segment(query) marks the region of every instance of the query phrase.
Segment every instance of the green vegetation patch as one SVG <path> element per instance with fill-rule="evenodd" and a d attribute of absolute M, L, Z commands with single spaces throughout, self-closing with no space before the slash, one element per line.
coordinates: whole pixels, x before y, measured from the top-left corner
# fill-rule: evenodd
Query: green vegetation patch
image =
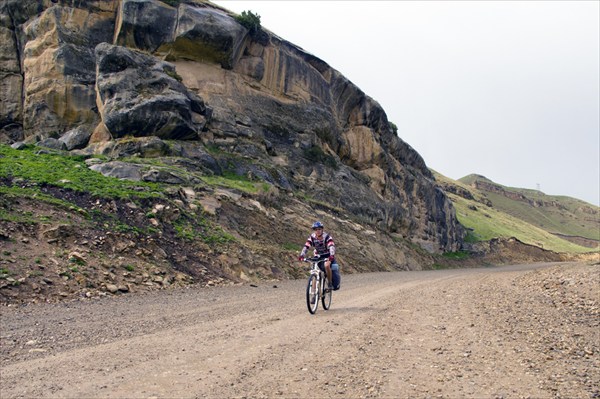
<path fill-rule="evenodd" d="M 244 11 L 239 15 L 235 17 L 236 21 L 249 30 L 250 34 L 254 34 L 261 30 L 261 26 L 260 15 L 256 14 L 249 10 L 248 11 Z"/>
<path fill-rule="evenodd" d="M 493 204 L 494 208 L 498 209 L 515 217 L 550 232 L 559 232 L 563 234 L 586 237 L 592 239 L 598 239 L 599 237 L 597 222 L 593 216 L 584 214 L 576 208 L 583 208 L 584 204 L 575 200 L 569 201 L 565 199 L 557 201 L 557 197 L 536 195 L 533 191 L 528 192 L 521 190 L 520 192 L 525 193 L 528 199 L 546 203 L 554 203 L 558 205 L 554 206 L 550 205 L 542 206 L 533 206 L 526 202 L 512 200 L 501 195 L 492 192 L 486 193 L 487 197 Z"/>
<path fill-rule="evenodd" d="M 457 251 L 455 252 L 447 252 L 443 254 L 443 257 L 447 259 L 456 260 L 464 260 L 470 257 L 470 253 L 466 251 Z"/>
<path fill-rule="evenodd" d="M 495 183 L 484 177 L 477 175 L 468 175 L 454 184 L 472 185 L 479 181 L 492 186 L 497 190 L 503 191 L 505 195 L 484 188 L 479 190 L 492 204 L 494 208 L 549 232 L 584 237 L 596 240 L 600 239 L 598 229 L 597 218 L 592 216 L 597 213 L 599 208 L 586 202 L 571 197 L 548 195 L 538 190 L 509 187 Z M 478 191 L 469 185 L 471 191 Z"/>
<path fill-rule="evenodd" d="M 39 148 L 31 147 L 21 150 L 16 150 L 6 145 L 0 145 L 0 178 L 19 179 L 31 182 L 65 188 L 80 192 L 87 192 L 96 197 L 128 199 L 135 198 L 151 198 L 162 197 L 160 184 L 148 182 L 136 182 L 104 176 L 100 173 L 90 170 L 85 163 L 83 157 L 66 155 L 62 153 L 38 153 Z"/>
<path fill-rule="evenodd" d="M 591 249 L 574 244 L 553 235 L 544 230 L 530 224 L 524 221 L 497 210 L 452 194 L 448 194 L 451 199 L 456 210 L 458 220 L 464 226 L 470 230 L 466 240 L 469 242 L 486 241 L 494 238 L 507 238 L 514 237 L 525 243 L 541 247 L 545 249 L 560 252 L 580 253 L 589 252 Z"/>
<path fill-rule="evenodd" d="M 235 238 L 230 234 L 226 232 L 219 226 L 212 223 L 202 216 L 194 218 L 186 215 L 176 220 L 173 224 L 174 229 L 178 238 L 189 241 L 201 240 L 207 244 L 226 244 L 235 241 Z"/>
<path fill-rule="evenodd" d="M 265 192 L 269 190 L 269 184 L 262 182 L 256 182 L 251 180 L 245 176 L 236 174 L 233 172 L 224 172 L 223 175 L 201 176 L 202 180 L 209 185 L 214 186 L 218 186 L 226 188 L 236 189 L 246 193 L 255 194 L 261 192 Z"/>
<path fill-rule="evenodd" d="M 552 233 L 557 232 L 590 237 L 592 223 L 588 223 L 585 218 L 578 215 L 578 209 L 587 204 L 579 200 L 554 196 L 549 196 L 535 190 L 519 189 L 501 186 L 479 175 L 470 175 L 455 181 L 432 170 L 437 181 L 444 185 L 456 187 L 464 192 L 469 192 L 474 199 L 467 199 L 451 192 L 447 192 L 456 210 L 456 214 L 459 221 L 468 231 L 464 241 L 472 243 L 489 240 L 495 238 L 507 238 L 514 237 L 525 243 L 556 252 L 581 253 L 591 252 L 591 248 L 584 247 L 560 238 Z M 531 199 L 546 203 L 553 202 L 557 205 L 534 206 L 526 201 L 511 198 L 488 191 L 480 190 L 471 186 L 477 180 L 516 193 L 520 193 Z M 597 236 L 597 226 L 595 230 Z"/>
<path fill-rule="evenodd" d="M 293 243 L 287 242 L 282 244 L 282 248 L 287 251 L 299 251 L 301 248 L 302 247 L 297 244 L 299 243 Z"/>

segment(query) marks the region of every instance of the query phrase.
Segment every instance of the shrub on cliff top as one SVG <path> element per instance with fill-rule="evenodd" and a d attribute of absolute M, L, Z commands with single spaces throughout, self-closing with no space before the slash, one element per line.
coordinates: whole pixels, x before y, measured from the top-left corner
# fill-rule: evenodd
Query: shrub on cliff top
<path fill-rule="evenodd" d="M 260 19 L 260 15 L 254 13 L 248 10 L 249 11 L 244 11 L 239 15 L 235 17 L 236 21 L 249 30 L 250 34 L 254 34 L 258 32 L 261 26 Z"/>

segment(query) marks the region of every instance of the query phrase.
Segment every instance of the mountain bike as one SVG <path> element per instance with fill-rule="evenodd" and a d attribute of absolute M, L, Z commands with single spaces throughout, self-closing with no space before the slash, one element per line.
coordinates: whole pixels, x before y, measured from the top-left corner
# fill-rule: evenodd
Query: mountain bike
<path fill-rule="evenodd" d="M 326 273 L 318 265 L 326 260 L 316 257 L 312 258 L 305 258 L 304 261 L 312 264 L 306 290 L 306 294 L 307 306 L 310 313 L 313 314 L 317 311 L 319 299 L 320 299 L 324 310 L 328 310 L 330 308 L 332 299 L 332 291 L 329 287 L 329 281 L 327 278 Z"/>

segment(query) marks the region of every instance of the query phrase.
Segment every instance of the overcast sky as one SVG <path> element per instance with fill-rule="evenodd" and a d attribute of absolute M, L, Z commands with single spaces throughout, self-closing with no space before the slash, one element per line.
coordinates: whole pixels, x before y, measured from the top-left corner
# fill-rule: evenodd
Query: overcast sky
<path fill-rule="evenodd" d="M 599 40 L 600 1 L 586 1 L 245 1 L 222 0 L 213 2 L 237 13 L 248 10 L 260 15 L 262 26 L 318 57 L 340 72 L 381 105 L 390 120 L 398 126 L 400 137 L 420 153 L 429 167 L 450 178 L 457 179 L 472 173 L 481 174 L 502 185 L 540 190 L 547 194 L 570 196 L 600 205 Z"/>

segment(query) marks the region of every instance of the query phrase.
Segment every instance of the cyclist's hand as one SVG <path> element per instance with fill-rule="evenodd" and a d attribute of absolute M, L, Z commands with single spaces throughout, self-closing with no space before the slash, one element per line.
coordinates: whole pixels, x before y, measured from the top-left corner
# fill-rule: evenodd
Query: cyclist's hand
<path fill-rule="evenodd" d="M 304 261 L 304 257 L 303 256 L 299 256 L 298 259 L 300 261 Z"/>

